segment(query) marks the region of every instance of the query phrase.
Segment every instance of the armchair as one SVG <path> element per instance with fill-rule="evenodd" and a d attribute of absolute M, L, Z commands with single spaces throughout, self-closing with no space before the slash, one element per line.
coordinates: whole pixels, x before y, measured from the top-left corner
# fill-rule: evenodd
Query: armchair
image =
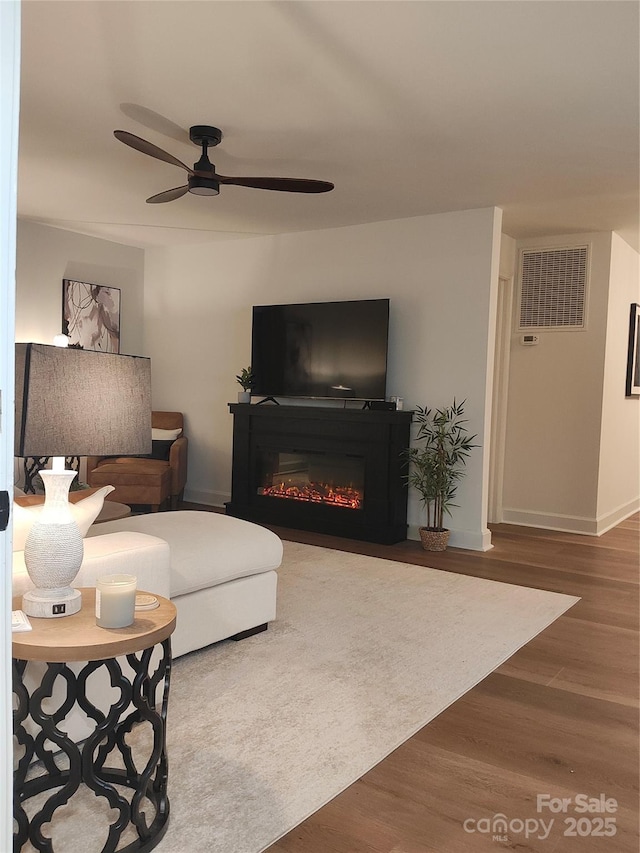
<path fill-rule="evenodd" d="M 152 427 L 154 431 L 154 450 L 151 457 L 87 457 L 87 482 L 92 488 L 112 484 L 115 488 L 110 496 L 112 500 L 128 504 L 149 504 L 153 512 L 157 512 L 162 504 L 169 500 L 172 509 L 177 509 L 178 501 L 183 498 L 187 475 L 187 460 L 188 440 L 182 433 L 184 422 L 182 413 L 154 411 L 152 415 Z M 162 435 L 158 431 L 173 431 L 179 430 L 178 436 Z"/>

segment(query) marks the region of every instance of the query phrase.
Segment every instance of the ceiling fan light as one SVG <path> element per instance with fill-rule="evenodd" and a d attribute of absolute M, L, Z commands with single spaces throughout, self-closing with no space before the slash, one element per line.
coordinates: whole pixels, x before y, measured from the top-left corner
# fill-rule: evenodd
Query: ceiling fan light
<path fill-rule="evenodd" d="M 189 187 L 189 192 L 197 195 L 206 196 L 210 196 L 219 194 L 219 182 L 212 178 L 193 175 L 189 177 L 188 181 Z"/>

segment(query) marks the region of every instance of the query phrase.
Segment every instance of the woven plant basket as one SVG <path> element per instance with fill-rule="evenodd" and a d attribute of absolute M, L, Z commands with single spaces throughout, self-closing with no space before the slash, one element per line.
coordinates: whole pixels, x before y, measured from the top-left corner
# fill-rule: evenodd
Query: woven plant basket
<path fill-rule="evenodd" d="M 444 551 L 447 547 L 450 531 L 446 529 L 440 531 L 434 530 L 424 527 L 420 527 L 419 532 L 423 549 L 427 551 Z"/>

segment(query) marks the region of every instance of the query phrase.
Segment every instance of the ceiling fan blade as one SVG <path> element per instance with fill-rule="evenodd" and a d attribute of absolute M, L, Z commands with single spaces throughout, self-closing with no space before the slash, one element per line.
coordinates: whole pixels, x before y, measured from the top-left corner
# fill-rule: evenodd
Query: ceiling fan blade
<path fill-rule="evenodd" d="M 151 204 L 169 202 L 179 198 L 188 192 L 189 188 L 188 184 L 183 186 L 164 191 L 146 199 L 146 202 Z"/>
<path fill-rule="evenodd" d="M 227 177 L 215 174 L 215 177 L 220 183 L 255 188 L 287 192 L 310 193 L 321 193 L 331 191 L 334 187 L 333 183 L 318 180 L 270 177 Z"/>
<path fill-rule="evenodd" d="M 113 134 L 118 140 L 131 147 L 143 153 L 165 162 L 175 165 L 186 170 L 189 174 L 193 174 L 193 170 L 172 155 L 149 142 L 137 136 L 126 131 L 116 130 Z"/>

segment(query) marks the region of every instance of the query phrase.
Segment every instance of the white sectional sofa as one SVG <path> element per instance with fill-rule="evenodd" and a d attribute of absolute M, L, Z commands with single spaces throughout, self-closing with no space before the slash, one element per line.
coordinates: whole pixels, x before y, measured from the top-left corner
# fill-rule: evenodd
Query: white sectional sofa
<path fill-rule="evenodd" d="M 146 589 L 169 596 L 176 606 L 178 613 L 176 630 L 172 639 L 173 656 L 178 656 L 226 638 L 241 638 L 264 629 L 276 616 L 277 569 L 281 563 L 283 550 L 280 538 L 267 529 L 253 523 L 216 513 L 195 511 L 175 511 L 136 516 L 92 526 L 84 543 L 107 535 L 142 534 L 164 539 L 170 546 L 169 593 L 157 589 L 154 578 L 149 579 Z M 138 587 L 144 588 L 139 578 Z"/>
<path fill-rule="evenodd" d="M 241 638 L 264 629 L 276 616 L 277 569 L 282 560 L 282 542 L 274 533 L 253 523 L 215 513 L 182 511 L 135 516 L 91 526 L 84 541 L 85 553 L 81 569 L 73 586 L 95 586 L 95 579 L 102 574 L 124 572 L 136 575 L 138 588 L 171 598 L 178 610 L 176 630 L 172 638 L 173 657 L 178 656 L 226 638 Z M 33 586 L 26 572 L 22 550 L 13 554 L 13 593 L 18 596 Z"/>
<path fill-rule="evenodd" d="M 282 560 L 282 542 L 275 534 L 255 524 L 215 513 L 181 511 L 135 516 L 90 527 L 84 541 L 84 556 L 80 572 L 73 583 L 73 587 L 94 586 L 99 575 L 122 572 L 136 575 L 138 589 L 156 593 L 172 599 L 177 609 L 177 624 L 172 639 L 172 653 L 174 658 L 227 638 L 241 639 L 265 629 L 276 616 L 277 569 Z M 77 742 L 92 732 L 92 725 L 75 706 L 61 725 Z M 23 550 L 13 552 L 13 595 L 18 596 L 34 586 L 26 572 Z M 91 700 L 106 713 L 109 703 L 110 688 L 106 682 Z M 28 682 L 38 684 L 38 667 L 43 668 L 45 664 L 29 664 L 34 668 Z M 70 664 L 75 672 L 82 665 Z M 123 658 L 120 665 L 129 666 Z"/>

